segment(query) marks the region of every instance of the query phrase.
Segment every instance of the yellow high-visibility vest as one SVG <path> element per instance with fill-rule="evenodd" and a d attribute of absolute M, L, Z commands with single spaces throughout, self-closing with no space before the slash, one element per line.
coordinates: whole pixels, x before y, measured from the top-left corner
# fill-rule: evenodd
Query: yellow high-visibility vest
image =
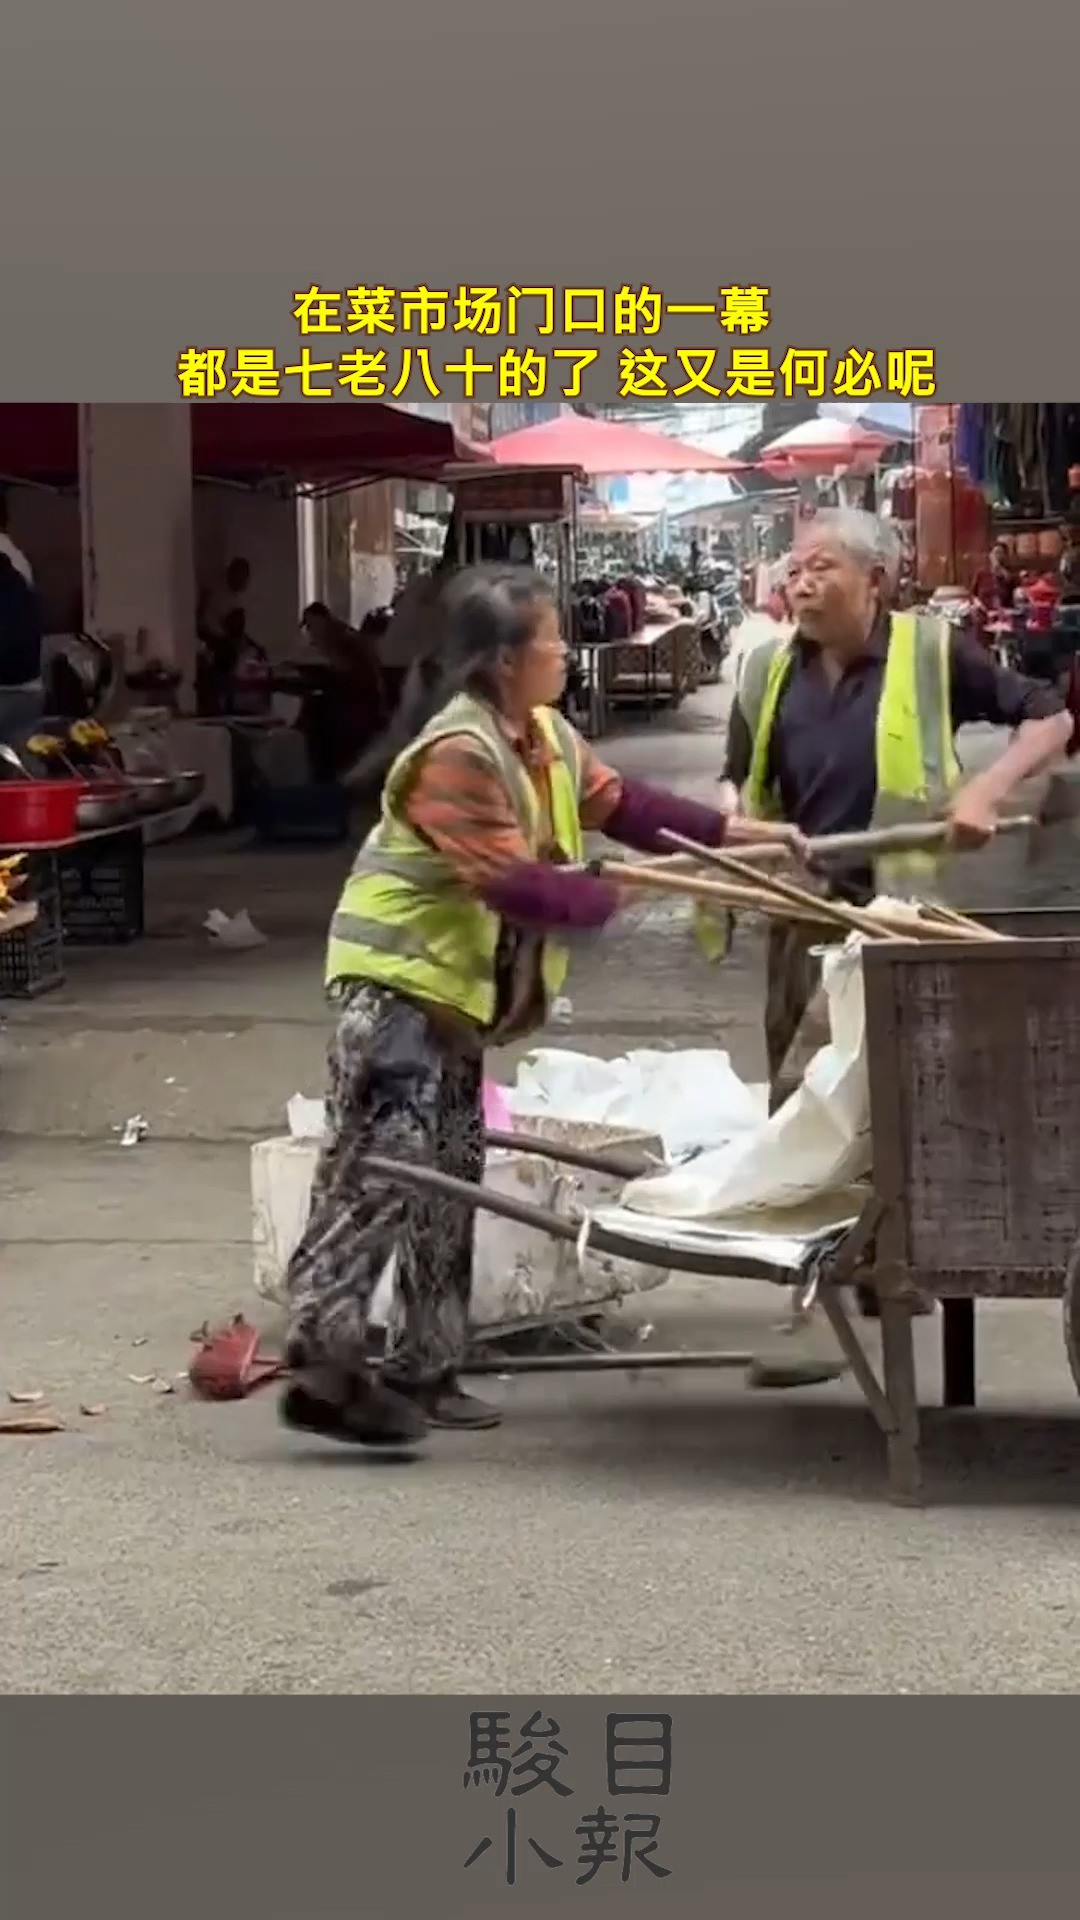
<path fill-rule="evenodd" d="M 950 630 L 947 623 L 923 614 L 905 613 L 892 616 L 886 665 L 876 724 L 876 797 L 871 826 L 883 829 L 938 817 L 962 776 L 955 750 L 950 687 Z M 751 765 L 742 800 L 747 813 L 758 818 L 778 818 L 778 803 L 769 781 L 770 747 L 780 701 L 794 662 L 794 643 L 777 638 L 765 643 L 747 656 L 737 697 L 752 739 Z M 934 857 L 910 853 L 890 856 L 878 864 L 880 885 L 933 871 Z"/>
<path fill-rule="evenodd" d="M 500 918 L 460 884 L 449 862 L 412 831 L 402 816 L 401 803 L 416 758 L 443 737 L 468 736 L 492 763 L 505 784 L 532 857 L 540 857 L 544 815 L 533 782 L 488 706 L 466 694 L 452 699 L 392 764 L 384 785 L 381 819 L 364 843 L 347 880 L 331 924 L 326 963 L 327 982 L 360 978 L 449 1008 L 486 1028 L 493 1023 L 496 1004 L 495 966 Z M 584 860 L 584 840 L 580 820 L 580 758 L 576 736 L 559 713 L 537 708 L 532 718 L 556 754 L 549 771 L 552 834 L 561 857 L 571 864 Z M 544 941 L 541 967 L 545 999 L 549 1005 L 564 984 L 568 965 L 567 949 L 552 941 Z"/>

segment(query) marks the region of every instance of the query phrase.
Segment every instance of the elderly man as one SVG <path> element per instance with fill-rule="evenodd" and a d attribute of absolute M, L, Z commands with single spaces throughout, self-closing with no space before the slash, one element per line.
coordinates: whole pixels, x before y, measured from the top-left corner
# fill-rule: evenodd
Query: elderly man
<path fill-rule="evenodd" d="M 746 657 L 732 714 L 725 774 L 749 813 L 783 818 L 811 837 L 945 814 L 955 849 L 978 847 L 994 836 L 999 808 L 1017 786 L 1071 749 L 1074 723 L 1056 692 L 998 666 L 982 644 L 923 614 L 893 612 L 903 549 L 894 527 L 863 512 L 820 512 L 802 533 L 791 562 L 786 591 L 797 629 L 793 638 L 772 637 Z M 821 941 L 817 933 L 777 926 L 770 941 L 766 1025 L 768 1069 L 774 1108 L 790 1090 L 783 1071 L 815 986 L 808 949 Z M 980 722 L 1013 729 L 1012 741 L 996 762 L 963 783 L 952 743 L 959 727 Z M 829 881 L 838 894 L 856 900 L 871 898 L 875 878 L 867 869 L 831 870 Z"/>
<path fill-rule="evenodd" d="M 796 628 L 794 637 L 773 636 L 746 656 L 732 712 L 725 775 L 748 813 L 785 819 L 810 837 L 945 815 L 955 850 L 981 846 L 994 835 L 1000 806 L 1020 784 L 1066 753 L 1073 744 L 1073 719 L 1056 693 L 999 666 L 980 642 L 925 614 L 894 612 L 903 555 L 896 529 L 860 511 L 819 512 L 799 536 L 788 576 L 787 596 Z M 822 933 L 776 922 L 768 943 L 765 1035 L 772 1111 L 786 1099 L 827 1034 L 813 1008 L 819 976 L 811 954 Z M 1012 729 L 1012 740 L 995 763 L 963 782 L 953 740 L 960 727 L 981 722 Z M 875 892 L 875 877 L 867 868 L 829 868 L 829 886 L 839 896 L 863 902 Z M 779 1384 L 801 1384 L 823 1377 L 821 1370 L 795 1361 Z"/>

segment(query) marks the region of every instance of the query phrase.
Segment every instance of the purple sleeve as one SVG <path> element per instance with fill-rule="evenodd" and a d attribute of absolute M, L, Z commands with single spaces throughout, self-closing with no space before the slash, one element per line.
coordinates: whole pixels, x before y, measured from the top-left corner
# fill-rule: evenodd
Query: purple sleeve
<path fill-rule="evenodd" d="M 727 818 L 716 809 L 634 780 L 625 780 L 619 802 L 604 824 L 603 831 L 606 836 L 639 852 L 663 854 L 673 851 L 658 835 L 666 829 L 711 848 L 717 848 L 724 842 Z"/>
<path fill-rule="evenodd" d="M 543 863 L 522 863 L 501 874 L 482 891 L 483 902 L 500 917 L 531 932 L 596 931 L 613 918 L 621 904 L 617 890 L 608 882 L 589 873 L 571 872 Z"/>

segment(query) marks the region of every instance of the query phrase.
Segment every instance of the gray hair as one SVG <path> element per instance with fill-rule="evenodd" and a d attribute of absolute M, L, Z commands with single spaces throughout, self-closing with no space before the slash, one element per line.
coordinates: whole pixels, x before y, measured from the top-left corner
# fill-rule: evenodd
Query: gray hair
<path fill-rule="evenodd" d="M 819 510 L 806 528 L 806 536 L 837 546 L 868 571 L 881 569 L 887 597 L 892 598 L 898 587 L 904 556 L 903 538 L 894 523 L 859 509 L 841 508 Z"/>

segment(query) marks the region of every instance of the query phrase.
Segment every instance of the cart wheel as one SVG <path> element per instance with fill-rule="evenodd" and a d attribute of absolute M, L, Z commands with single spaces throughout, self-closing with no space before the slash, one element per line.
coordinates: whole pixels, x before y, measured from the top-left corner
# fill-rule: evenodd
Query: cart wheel
<path fill-rule="evenodd" d="M 1074 1244 L 1064 1273 L 1063 1302 L 1063 1333 L 1069 1368 L 1078 1392 L 1080 1392 L 1080 1238 Z"/>

